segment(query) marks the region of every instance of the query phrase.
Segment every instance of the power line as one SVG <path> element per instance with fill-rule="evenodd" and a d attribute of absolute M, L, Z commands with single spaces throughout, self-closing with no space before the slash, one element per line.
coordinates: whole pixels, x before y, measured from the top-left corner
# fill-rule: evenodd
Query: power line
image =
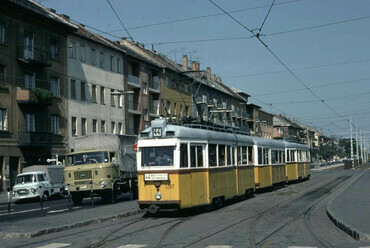
<path fill-rule="evenodd" d="M 180 22 L 192 21 L 193 20 L 206 18 L 224 15 L 224 14 L 225 13 L 221 12 L 219 13 L 211 14 L 193 17 L 185 18 L 174 20 L 167 21 L 150 24 L 147 24 L 139 26 L 133 27 L 129 27 L 128 30 L 131 30 L 145 28 L 169 24 Z M 235 13 L 264 8 L 270 7 L 270 5 L 262 5 L 260 6 L 247 8 L 238 10 L 231 11 L 228 13 Z M 288 1 L 275 4 L 275 6 L 280 5 L 288 4 L 297 2 L 302 0 L 295 0 L 291 1 Z M 122 31 L 122 29 L 116 29 L 118 30 L 114 30 L 108 31 L 109 33 L 118 32 Z"/>
<path fill-rule="evenodd" d="M 260 28 L 259 29 L 258 35 L 259 34 L 260 34 L 264 25 L 266 20 L 267 20 L 267 18 L 270 13 L 273 6 L 275 2 L 275 0 L 273 0 L 267 14 L 264 19 Z"/>
<path fill-rule="evenodd" d="M 111 1 L 107 0 L 108 3 L 118 19 L 121 24 L 125 30 L 127 34 L 128 34 L 130 39 L 133 40 L 133 39 L 132 37 L 123 23 L 121 19 L 118 15 L 114 8 L 110 2 Z"/>
<path fill-rule="evenodd" d="M 331 111 L 337 115 L 342 117 L 343 118 L 344 118 L 331 107 L 314 92 L 297 76 L 281 59 L 268 47 L 266 43 L 263 42 L 259 36 L 260 35 L 255 35 L 258 40 L 273 56 L 294 78 L 316 98 Z M 211 0 L 209 0 L 209 1 L 226 14 L 237 23 L 245 29 L 251 33 L 254 34 L 254 32 L 247 27 L 225 11 L 225 10 L 216 4 Z"/>

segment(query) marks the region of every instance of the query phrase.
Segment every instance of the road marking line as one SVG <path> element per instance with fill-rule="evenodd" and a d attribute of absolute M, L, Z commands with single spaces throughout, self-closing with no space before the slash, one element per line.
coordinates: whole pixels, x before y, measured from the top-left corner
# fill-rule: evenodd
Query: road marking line
<path fill-rule="evenodd" d="M 72 244 L 62 243 L 50 243 L 50 244 L 42 246 L 36 247 L 37 248 L 59 248 L 69 246 Z"/>
<path fill-rule="evenodd" d="M 205 248 L 231 248 L 234 246 L 224 245 L 210 245 Z"/>
<path fill-rule="evenodd" d="M 39 209 L 34 209 L 21 211 L 17 212 L 12 212 L 11 215 L 19 214 L 24 213 L 37 211 L 41 211 L 41 209 L 37 208 Z M 4 216 L 8 215 L 7 213 L 5 214 L 0 214 L 0 216 Z M 46 210 L 44 209 L 48 209 L 51 207 L 45 207 L 42 209 Z"/>
<path fill-rule="evenodd" d="M 118 248 L 138 248 L 145 247 L 148 245 L 143 245 L 131 244 L 127 244 L 129 245 L 125 245 L 117 247 Z"/>
<path fill-rule="evenodd" d="M 48 214 L 59 213 L 67 211 L 69 211 L 69 208 L 65 208 L 67 209 L 53 210 L 47 212 Z M 80 207 L 74 207 L 71 209 L 78 209 L 82 207 Z"/>
<path fill-rule="evenodd" d="M 288 246 L 288 248 L 316 248 L 318 247 L 304 246 Z"/>

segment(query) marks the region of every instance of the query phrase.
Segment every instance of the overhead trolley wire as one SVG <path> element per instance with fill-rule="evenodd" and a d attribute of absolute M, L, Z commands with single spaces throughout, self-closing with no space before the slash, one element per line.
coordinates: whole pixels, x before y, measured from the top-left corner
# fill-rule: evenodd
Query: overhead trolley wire
<path fill-rule="evenodd" d="M 107 0 L 108 3 L 115 14 L 117 18 L 123 27 L 126 32 L 129 36 L 129 37 L 132 41 L 133 39 L 131 35 L 128 31 L 124 24 L 123 23 L 121 19 L 112 5 L 109 0 Z"/>
<path fill-rule="evenodd" d="M 316 98 L 332 112 L 341 117 L 344 119 L 344 117 L 331 107 L 322 99 L 305 84 L 288 66 L 270 49 L 264 41 L 262 41 L 259 34 L 255 34 L 254 32 L 228 13 L 222 8 L 211 0 L 208 1 L 210 2 L 222 11 L 228 16 L 245 29 L 251 33 L 255 35 L 258 40 L 273 56 L 300 84 Z M 346 121 L 350 122 L 350 119 Z"/>

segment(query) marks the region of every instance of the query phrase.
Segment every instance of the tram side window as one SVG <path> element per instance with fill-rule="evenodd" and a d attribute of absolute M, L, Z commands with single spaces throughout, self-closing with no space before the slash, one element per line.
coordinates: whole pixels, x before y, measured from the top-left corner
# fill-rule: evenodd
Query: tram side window
<path fill-rule="evenodd" d="M 227 147 L 227 155 L 226 153 L 227 157 L 227 164 L 225 165 L 230 166 L 232 165 L 232 160 L 231 156 L 232 158 L 231 153 L 232 147 L 228 146 Z"/>
<path fill-rule="evenodd" d="M 265 164 L 269 164 L 269 150 L 267 149 L 263 149 L 264 160 L 263 163 Z"/>
<path fill-rule="evenodd" d="M 225 145 L 219 145 L 218 148 L 218 165 L 221 166 L 225 166 L 225 155 L 226 157 L 225 150 Z"/>
<path fill-rule="evenodd" d="M 278 159 L 278 152 L 280 151 L 272 150 L 271 153 L 271 163 L 273 164 L 277 164 L 279 162 Z"/>
<path fill-rule="evenodd" d="M 188 153 L 187 144 L 181 144 L 180 147 L 180 168 L 187 168 L 188 166 Z"/>
<path fill-rule="evenodd" d="M 258 147 L 258 164 L 263 164 L 263 151 L 261 147 Z"/>
<path fill-rule="evenodd" d="M 209 144 L 209 152 L 208 150 L 209 158 L 209 165 L 210 167 L 214 167 L 217 166 L 217 145 L 213 144 Z"/>
<path fill-rule="evenodd" d="M 301 151 L 297 151 L 297 161 L 300 162 L 301 160 Z"/>
<path fill-rule="evenodd" d="M 251 146 L 248 147 L 248 154 L 247 152 L 248 159 L 247 157 L 248 161 L 248 164 L 253 164 L 254 162 L 254 160 L 253 147 Z"/>
<path fill-rule="evenodd" d="M 203 167 L 203 146 L 199 145 L 191 145 L 190 148 L 190 166 L 193 167 Z"/>
<path fill-rule="evenodd" d="M 240 147 L 241 153 L 239 157 L 238 155 L 238 163 L 239 165 L 243 164 L 247 164 L 248 163 L 247 160 L 247 147 L 243 146 L 244 147 Z"/>

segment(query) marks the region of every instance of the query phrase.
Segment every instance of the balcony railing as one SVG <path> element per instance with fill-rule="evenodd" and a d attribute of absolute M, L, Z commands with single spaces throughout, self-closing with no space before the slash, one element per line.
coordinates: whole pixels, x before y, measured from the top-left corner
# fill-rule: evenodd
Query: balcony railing
<path fill-rule="evenodd" d="M 26 46 L 18 46 L 17 49 L 17 58 L 22 61 L 28 64 L 29 64 L 42 67 L 50 67 L 51 65 L 51 56 L 49 51 L 42 50 L 34 47 Z"/>
<path fill-rule="evenodd" d="M 139 86 L 137 87 L 141 87 L 139 85 L 139 77 L 129 74 L 128 75 L 128 83 L 134 85 Z"/>
<path fill-rule="evenodd" d="M 140 111 L 139 109 L 139 105 L 137 100 L 129 99 L 128 102 L 128 110 L 131 111 Z"/>
<path fill-rule="evenodd" d="M 50 101 L 43 101 L 38 98 L 33 92 L 32 90 L 26 90 L 18 88 L 17 89 L 17 100 L 18 104 L 31 104 L 47 106 L 51 106 L 52 102 Z"/>
<path fill-rule="evenodd" d="M 39 132 L 19 132 L 18 135 L 18 141 L 20 146 L 49 146 L 55 144 L 61 144 L 62 142 L 62 136 L 51 133 Z"/>

